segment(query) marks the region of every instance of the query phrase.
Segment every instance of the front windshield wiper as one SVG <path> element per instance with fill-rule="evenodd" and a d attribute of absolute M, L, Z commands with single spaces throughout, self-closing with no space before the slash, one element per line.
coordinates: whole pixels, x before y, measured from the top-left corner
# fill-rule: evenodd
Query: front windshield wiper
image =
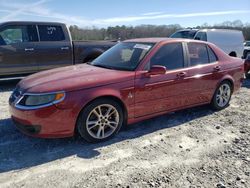
<path fill-rule="evenodd" d="M 105 68 L 110 69 L 112 69 L 113 71 L 114 68 L 110 66 L 99 64 L 90 64 L 97 67 Z"/>

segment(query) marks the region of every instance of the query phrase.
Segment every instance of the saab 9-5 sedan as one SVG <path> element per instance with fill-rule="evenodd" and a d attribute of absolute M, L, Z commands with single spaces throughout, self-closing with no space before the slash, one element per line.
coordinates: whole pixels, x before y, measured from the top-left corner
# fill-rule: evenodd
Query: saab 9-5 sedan
<path fill-rule="evenodd" d="M 9 100 L 11 116 L 18 128 L 26 134 L 38 137 L 67 137 L 72 136 L 77 132 L 85 139 L 90 142 L 104 141 L 115 135 L 123 125 L 130 124 L 166 113 L 209 103 L 216 110 L 221 110 L 228 106 L 232 93 L 239 89 L 244 77 L 244 64 L 241 59 L 230 57 L 213 44 L 205 42 L 186 39 L 145 38 L 124 41 L 119 43 L 90 63 L 55 69 L 34 74 L 20 81 Z"/>

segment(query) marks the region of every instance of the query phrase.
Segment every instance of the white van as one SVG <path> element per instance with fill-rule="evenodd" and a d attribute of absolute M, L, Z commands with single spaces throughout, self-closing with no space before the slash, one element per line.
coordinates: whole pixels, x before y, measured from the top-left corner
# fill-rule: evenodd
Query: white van
<path fill-rule="evenodd" d="M 223 51 L 231 56 L 242 58 L 243 57 L 244 45 L 244 37 L 242 31 L 235 30 L 217 29 L 203 29 L 198 31 L 194 37 L 194 39 L 199 40 L 207 41 L 213 43 L 223 50 Z"/>

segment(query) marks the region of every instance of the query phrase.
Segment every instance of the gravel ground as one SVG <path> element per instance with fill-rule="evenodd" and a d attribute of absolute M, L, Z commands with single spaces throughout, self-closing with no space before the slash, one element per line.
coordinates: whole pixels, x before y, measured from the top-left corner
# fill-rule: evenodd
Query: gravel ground
<path fill-rule="evenodd" d="M 0 83 L 0 187 L 90 187 L 210 187 L 250 187 L 250 104 L 250 80 L 244 82 L 240 91 L 232 97 L 231 105 L 225 110 L 218 112 L 213 112 L 206 106 L 180 111 L 129 126 L 108 142 L 96 144 L 89 144 L 80 139 L 69 138 L 65 139 L 41 139 L 28 137 L 18 132 L 9 118 L 7 101 L 16 82 Z"/>

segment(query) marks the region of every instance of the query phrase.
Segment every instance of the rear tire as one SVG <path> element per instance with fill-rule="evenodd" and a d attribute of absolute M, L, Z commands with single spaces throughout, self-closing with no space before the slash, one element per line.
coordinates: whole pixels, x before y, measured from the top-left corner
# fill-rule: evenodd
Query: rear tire
<path fill-rule="evenodd" d="M 231 99 L 232 92 L 233 92 L 232 88 L 232 84 L 228 81 L 224 81 L 220 83 L 220 84 L 216 90 L 213 97 L 210 106 L 211 104 L 212 109 L 217 110 L 221 110 L 227 107 L 228 106 Z"/>
<path fill-rule="evenodd" d="M 120 129 L 122 125 L 124 120 L 122 107 L 116 102 L 110 99 L 97 99 L 84 108 L 80 114 L 77 123 L 77 128 L 78 132 L 82 138 L 83 138 L 87 141 L 93 143 L 105 141 L 113 137 Z"/>

